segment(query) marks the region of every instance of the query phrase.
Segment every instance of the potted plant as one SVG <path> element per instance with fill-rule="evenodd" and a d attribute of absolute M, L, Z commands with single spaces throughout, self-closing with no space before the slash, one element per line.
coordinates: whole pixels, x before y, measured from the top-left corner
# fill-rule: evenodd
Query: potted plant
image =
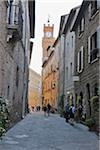
<path fill-rule="evenodd" d="M 9 115 L 8 108 L 7 104 L 8 106 L 8 102 L 7 99 L 3 98 L 5 97 L 0 97 L 0 137 L 2 140 L 2 136 L 5 134 L 6 130 L 6 126 L 8 122 L 8 117 Z"/>

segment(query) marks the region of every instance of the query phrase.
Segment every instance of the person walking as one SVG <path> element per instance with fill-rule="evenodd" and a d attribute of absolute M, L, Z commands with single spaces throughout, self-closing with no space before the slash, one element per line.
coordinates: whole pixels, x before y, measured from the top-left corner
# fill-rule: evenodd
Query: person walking
<path fill-rule="evenodd" d="M 48 102 L 47 109 L 48 117 L 50 114 L 51 106 Z"/>
<path fill-rule="evenodd" d="M 70 124 L 73 125 L 74 125 L 74 116 L 75 108 L 73 104 L 72 105 L 70 109 Z"/>
<path fill-rule="evenodd" d="M 45 117 L 46 115 L 47 108 L 45 104 L 43 108 L 44 114 Z"/>
<path fill-rule="evenodd" d="M 65 107 L 65 117 L 67 123 L 69 119 L 69 105 L 68 103 Z"/>

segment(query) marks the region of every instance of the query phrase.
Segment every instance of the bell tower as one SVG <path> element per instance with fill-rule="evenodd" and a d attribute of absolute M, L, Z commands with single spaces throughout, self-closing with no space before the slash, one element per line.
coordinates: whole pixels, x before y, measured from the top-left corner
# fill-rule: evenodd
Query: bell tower
<path fill-rule="evenodd" d="M 47 59 L 48 55 L 47 54 L 47 50 L 48 46 L 52 46 L 55 40 L 55 38 L 53 36 L 54 28 L 54 24 L 50 25 L 50 21 L 48 20 L 47 26 L 45 23 L 43 29 L 44 35 L 42 39 L 42 44 L 43 52 L 42 63 Z"/>

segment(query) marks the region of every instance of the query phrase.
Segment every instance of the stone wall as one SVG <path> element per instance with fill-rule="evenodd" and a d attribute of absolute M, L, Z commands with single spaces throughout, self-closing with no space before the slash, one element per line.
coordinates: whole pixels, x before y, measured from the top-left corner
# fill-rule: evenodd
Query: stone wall
<path fill-rule="evenodd" d="M 21 38 L 17 38 L 17 34 L 16 32 L 15 38 L 11 38 L 7 43 L 7 38 L 9 30 L 7 27 L 7 21 L 6 23 L 7 17 L 7 6 L 5 1 L 0 1 L 0 96 L 3 96 L 8 99 L 9 103 L 10 119 L 10 126 L 12 126 L 16 122 L 21 119 L 22 115 L 23 107 L 23 99 L 24 91 L 27 91 L 27 87 L 24 86 L 24 82 L 27 82 L 28 85 L 28 74 L 29 56 L 29 36 L 30 34 L 29 29 L 27 24 L 27 28 L 25 28 L 25 26 L 26 22 L 24 20 L 24 33 L 27 33 L 26 34 L 23 34 L 23 42 Z M 27 37 L 26 39 L 26 35 L 27 35 Z M 24 17 L 23 19 L 25 19 Z M 25 69 L 26 67 L 26 71 Z M 28 12 L 28 9 L 27 10 Z M 26 100 L 25 101 L 26 103 Z"/>
<path fill-rule="evenodd" d="M 80 97 L 81 92 L 83 94 L 83 98 L 81 99 L 84 99 L 86 107 L 87 117 L 91 116 L 90 115 L 91 103 L 89 107 L 89 101 L 90 101 L 88 97 L 87 84 L 91 85 L 90 86 L 90 99 L 93 95 L 94 97 L 94 87 L 96 83 L 99 84 L 99 57 L 95 62 L 91 63 L 88 63 L 88 37 L 91 36 L 97 29 L 99 25 L 100 27 L 99 20 L 99 14 L 100 12 L 98 12 L 92 20 L 89 19 L 88 6 L 87 9 L 86 9 L 84 14 L 85 18 L 85 26 L 84 31 L 81 37 L 79 37 L 78 26 L 76 29 L 76 39 L 75 44 L 76 42 L 75 55 L 75 75 L 78 75 L 79 77 L 79 82 L 76 82 L 75 85 L 75 91 L 78 97 L 79 95 Z M 79 50 L 81 47 L 82 46 L 84 47 L 83 58 L 83 71 L 80 73 L 77 72 L 77 54 Z"/>

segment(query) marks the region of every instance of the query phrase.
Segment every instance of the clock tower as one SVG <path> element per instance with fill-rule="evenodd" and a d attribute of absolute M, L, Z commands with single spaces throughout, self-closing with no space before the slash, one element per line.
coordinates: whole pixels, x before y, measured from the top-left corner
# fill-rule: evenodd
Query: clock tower
<path fill-rule="evenodd" d="M 48 46 L 52 46 L 55 40 L 54 36 L 53 38 L 54 24 L 52 25 L 49 24 L 49 20 L 47 25 L 45 24 L 44 23 L 44 28 L 43 29 L 44 35 L 42 39 L 42 43 L 43 53 L 42 63 L 46 60 L 48 56 L 47 51 Z"/>

